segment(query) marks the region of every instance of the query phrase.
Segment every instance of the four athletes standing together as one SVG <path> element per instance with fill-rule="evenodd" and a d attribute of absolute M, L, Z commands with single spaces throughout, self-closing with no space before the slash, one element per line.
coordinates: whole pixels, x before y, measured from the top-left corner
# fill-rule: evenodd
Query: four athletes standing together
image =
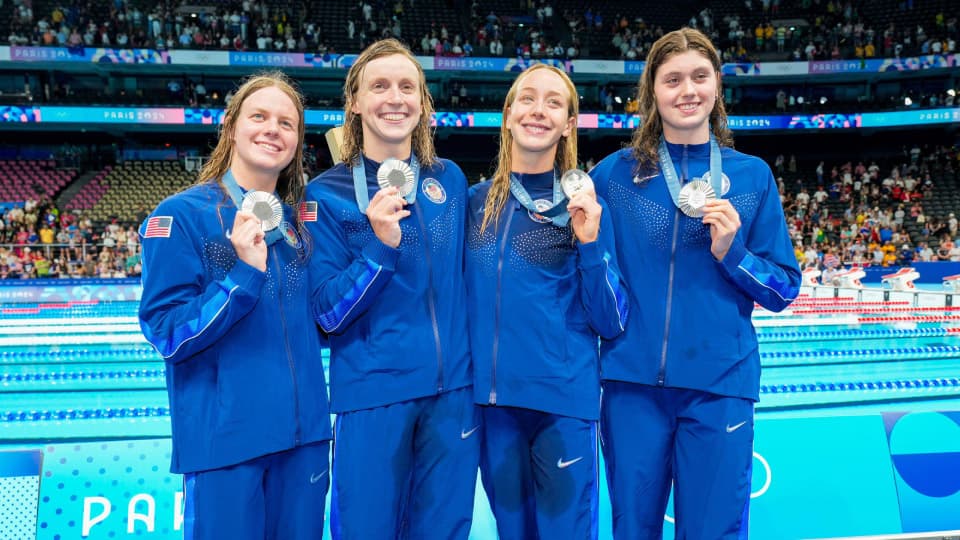
<path fill-rule="evenodd" d="M 286 77 L 277 73 L 249 78 L 228 105 L 218 144 L 195 186 L 162 202 L 142 226 L 144 268 L 140 318 L 144 334 L 166 360 L 173 431 L 172 469 L 185 480 L 185 539 L 321 538 L 325 497 L 331 484 L 331 533 L 337 539 L 468 538 L 478 469 L 502 539 L 597 538 L 598 439 L 605 458 L 616 539 L 661 538 L 668 493 L 674 486 L 677 539 L 744 538 L 747 528 L 754 403 L 758 398 L 760 362 L 751 316 L 754 303 L 780 311 L 797 295 L 801 281 L 772 174 L 763 160 L 734 151 L 722 99 L 719 57 L 707 37 L 686 28 L 664 35 L 650 52 L 638 95 L 643 122 L 629 147 L 607 156 L 587 175 L 577 172 L 577 91 L 564 71 L 538 64 L 518 75 L 504 102 L 498 167 L 491 180 L 471 187 L 456 163 L 435 156 L 430 122 L 433 106 L 421 66 L 395 39 L 376 42 L 359 55 L 346 76 L 342 161 L 304 186 L 301 164 L 304 127 L 302 99 Z M 319 351 L 326 341 L 330 349 L 330 400 Z"/>

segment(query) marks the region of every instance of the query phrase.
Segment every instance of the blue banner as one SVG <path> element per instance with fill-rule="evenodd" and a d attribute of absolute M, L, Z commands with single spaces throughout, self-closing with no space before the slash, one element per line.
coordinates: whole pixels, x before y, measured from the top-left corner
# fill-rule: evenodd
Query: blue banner
<path fill-rule="evenodd" d="M 198 125 L 217 125 L 222 123 L 224 111 L 219 109 L 109 107 L 1 106 L 0 121 L 11 123 L 141 124 Z M 729 116 L 729 125 L 732 130 L 755 131 L 792 129 L 846 129 L 960 123 L 960 107 L 954 108 L 926 109 L 873 113 L 839 113 L 804 115 L 775 115 Z M 439 111 L 435 113 L 433 124 L 438 127 L 469 127 L 496 128 L 500 126 L 501 112 L 461 112 Z M 633 129 L 639 125 L 640 119 L 638 115 L 597 113 L 582 113 L 577 124 L 580 129 Z M 331 126 L 343 124 L 343 110 L 306 110 L 305 117 L 307 126 Z"/>
<path fill-rule="evenodd" d="M 150 49 L 129 49 L 89 48 L 79 47 L 75 48 L 55 47 L 32 47 L 10 46 L 9 51 L 9 60 L 15 62 L 74 62 L 128 64 L 169 64 L 169 54 L 165 51 L 158 51 Z"/>

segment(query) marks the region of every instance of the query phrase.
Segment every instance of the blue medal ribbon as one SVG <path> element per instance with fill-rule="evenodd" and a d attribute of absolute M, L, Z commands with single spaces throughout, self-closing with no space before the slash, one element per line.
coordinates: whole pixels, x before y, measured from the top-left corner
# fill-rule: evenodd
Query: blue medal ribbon
<path fill-rule="evenodd" d="M 368 207 L 370 199 L 366 178 L 366 172 L 364 162 L 365 158 L 361 155 L 357 164 L 352 167 L 355 195 L 357 203 L 361 213 L 365 214 Z M 411 153 L 409 164 L 414 176 L 414 186 L 410 193 L 404 197 L 408 205 L 415 203 L 420 181 L 420 170 L 419 163 L 415 155 Z"/>
<path fill-rule="evenodd" d="M 545 210 L 539 210 L 517 176 L 517 174 L 511 173 L 510 180 L 510 191 L 522 206 L 528 210 L 545 218 L 549 218 L 553 225 L 562 227 L 567 225 L 570 217 L 566 209 L 566 204 L 567 200 L 562 191 L 561 184 L 555 171 L 554 170 L 553 193 L 553 206 Z"/>
<path fill-rule="evenodd" d="M 674 203 L 678 208 L 680 207 L 679 196 L 681 183 L 668 150 L 667 144 L 663 136 L 661 136 L 658 151 L 661 170 L 666 182 L 669 192 Z M 722 191 L 722 162 L 721 151 L 714 135 L 710 133 L 710 183 L 715 193 L 719 198 Z"/>
<path fill-rule="evenodd" d="M 232 170 L 228 170 L 223 177 L 222 182 L 227 189 L 229 196 L 239 211 L 242 207 L 242 203 L 245 193 L 243 189 L 238 184 L 232 173 Z M 265 232 L 265 240 L 268 246 L 284 238 L 279 226 L 271 230 Z M 287 223 L 285 221 L 281 223 Z"/>

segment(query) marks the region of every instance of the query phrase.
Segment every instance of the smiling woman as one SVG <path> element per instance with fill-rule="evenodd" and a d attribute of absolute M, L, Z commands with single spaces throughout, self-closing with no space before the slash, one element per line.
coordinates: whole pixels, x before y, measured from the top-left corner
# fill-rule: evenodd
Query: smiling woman
<path fill-rule="evenodd" d="M 266 87 L 253 93 L 242 103 L 231 137 L 235 146 L 231 157 L 231 169 L 243 187 L 269 192 L 273 191 L 280 173 L 290 164 L 300 145 L 298 134 L 301 113 L 289 96 L 277 87 Z"/>
<path fill-rule="evenodd" d="M 472 518 L 479 448 L 478 420 L 469 389 L 469 347 L 463 337 L 467 332 L 463 263 L 466 178 L 455 163 L 435 157 L 430 123 L 433 109 L 421 66 L 401 42 L 389 38 L 372 44 L 356 58 L 346 77 L 342 161 L 309 183 L 306 203 L 318 209 L 309 224 L 317 248 L 311 264 L 318 282 L 313 301 L 317 322 L 330 336 L 331 405 L 337 415 L 331 505 L 332 538 L 467 538 Z"/>
<path fill-rule="evenodd" d="M 612 225 L 584 172 L 576 170 L 578 101 L 572 81 L 562 70 L 539 63 L 517 77 L 504 102 L 498 167 L 492 180 L 471 187 L 468 210 L 467 283 L 475 401 L 482 405 L 483 429 L 480 470 L 500 538 L 596 538 L 598 484 L 596 438 L 600 391 L 598 337 L 612 338 L 621 332 L 627 316 L 626 296 L 614 256 Z M 580 182 L 561 181 L 580 173 Z M 563 189 L 575 184 L 580 190 Z"/>
<path fill-rule="evenodd" d="M 601 437 L 612 504 L 614 537 L 618 539 L 660 538 L 671 484 L 675 487 L 676 538 L 746 539 L 754 424 L 754 403 L 759 397 L 760 360 L 750 314 L 755 302 L 774 312 L 784 309 L 799 293 L 800 276 L 773 176 L 764 161 L 735 151 L 721 95 L 720 60 L 709 38 L 697 30 L 685 28 L 666 34 L 651 47 L 639 88 L 639 109 L 644 121 L 634 134 L 631 147 L 607 156 L 591 172 L 599 193 L 608 196 L 618 251 L 635 309 L 622 336 L 602 344 L 603 400 L 601 406 Z"/>
<path fill-rule="evenodd" d="M 344 98 L 345 106 L 341 158 L 345 164 L 354 164 L 363 152 L 387 153 L 387 148 L 380 152 L 379 138 L 399 155 L 409 155 L 411 147 L 422 165 L 432 165 L 436 159 L 430 123 L 434 111 L 432 98 L 427 87 L 425 76 L 421 66 L 407 48 L 394 39 L 388 39 L 373 43 L 355 61 L 348 73 L 344 86 Z M 367 137 L 373 138 L 371 148 L 364 147 Z"/>
<path fill-rule="evenodd" d="M 327 394 L 311 390 L 325 387 L 320 338 L 309 309 L 308 242 L 295 209 L 304 196 L 302 169 L 303 109 L 301 98 L 285 76 L 275 73 L 252 77 L 239 88 L 225 113 L 218 142 L 196 185 L 163 201 L 141 227 L 143 258 L 143 292 L 138 316 L 144 335 L 165 359 L 173 437 L 172 472 L 184 474 L 184 536 L 199 539 L 320 538 L 324 523 L 323 507 L 328 485 L 330 427 Z"/>

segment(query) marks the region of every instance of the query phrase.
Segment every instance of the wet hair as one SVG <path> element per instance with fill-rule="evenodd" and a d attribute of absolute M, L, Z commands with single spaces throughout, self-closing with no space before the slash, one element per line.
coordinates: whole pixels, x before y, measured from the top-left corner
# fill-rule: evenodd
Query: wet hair
<path fill-rule="evenodd" d="M 510 175 L 512 171 L 512 162 L 511 151 L 514 139 L 512 133 L 507 126 L 507 118 L 523 80 L 532 73 L 545 70 L 554 73 L 560 77 L 566 90 L 568 103 L 567 113 L 569 118 L 577 119 L 579 112 L 578 94 L 574 84 L 565 72 L 553 66 L 545 64 L 536 64 L 523 72 L 515 79 L 506 96 L 502 112 L 500 135 L 500 143 L 497 167 L 491 179 L 491 185 L 486 198 L 481 230 L 485 229 L 491 222 L 496 223 L 509 197 Z M 569 136 L 562 136 L 558 142 L 553 166 L 562 172 L 575 168 L 577 164 L 577 130 L 575 124 Z"/>
<path fill-rule="evenodd" d="M 280 71 L 272 71 L 253 75 L 246 79 L 236 91 L 225 110 L 217 144 L 207 161 L 201 169 L 198 176 L 198 183 L 219 183 L 226 199 L 228 192 L 221 180 L 230 168 L 236 143 L 233 136 L 243 103 L 256 92 L 265 88 L 277 88 L 290 98 L 297 112 L 297 145 L 292 160 L 278 175 L 276 190 L 279 198 L 294 209 L 293 216 L 294 224 L 306 248 L 300 252 L 309 257 L 310 248 L 309 234 L 300 219 L 298 210 L 305 197 L 305 179 L 303 152 L 305 128 L 304 111 L 304 102 L 302 96 L 291 79 Z"/>
<path fill-rule="evenodd" d="M 343 163 L 349 165 L 358 163 L 362 155 L 363 143 L 362 117 L 352 111 L 357 99 L 364 70 L 371 61 L 384 57 L 394 55 L 402 56 L 411 62 L 417 70 L 421 107 L 420 119 L 412 134 L 412 150 L 423 167 L 432 166 L 437 160 L 433 139 L 432 119 L 434 111 L 433 101 L 428 89 L 423 68 L 407 47 L 398 40 L 391 38 L 372 43 L 358 56 L 348 71 L 344 85 L 344 113 L 343 134 L 340 152 Z"/>

